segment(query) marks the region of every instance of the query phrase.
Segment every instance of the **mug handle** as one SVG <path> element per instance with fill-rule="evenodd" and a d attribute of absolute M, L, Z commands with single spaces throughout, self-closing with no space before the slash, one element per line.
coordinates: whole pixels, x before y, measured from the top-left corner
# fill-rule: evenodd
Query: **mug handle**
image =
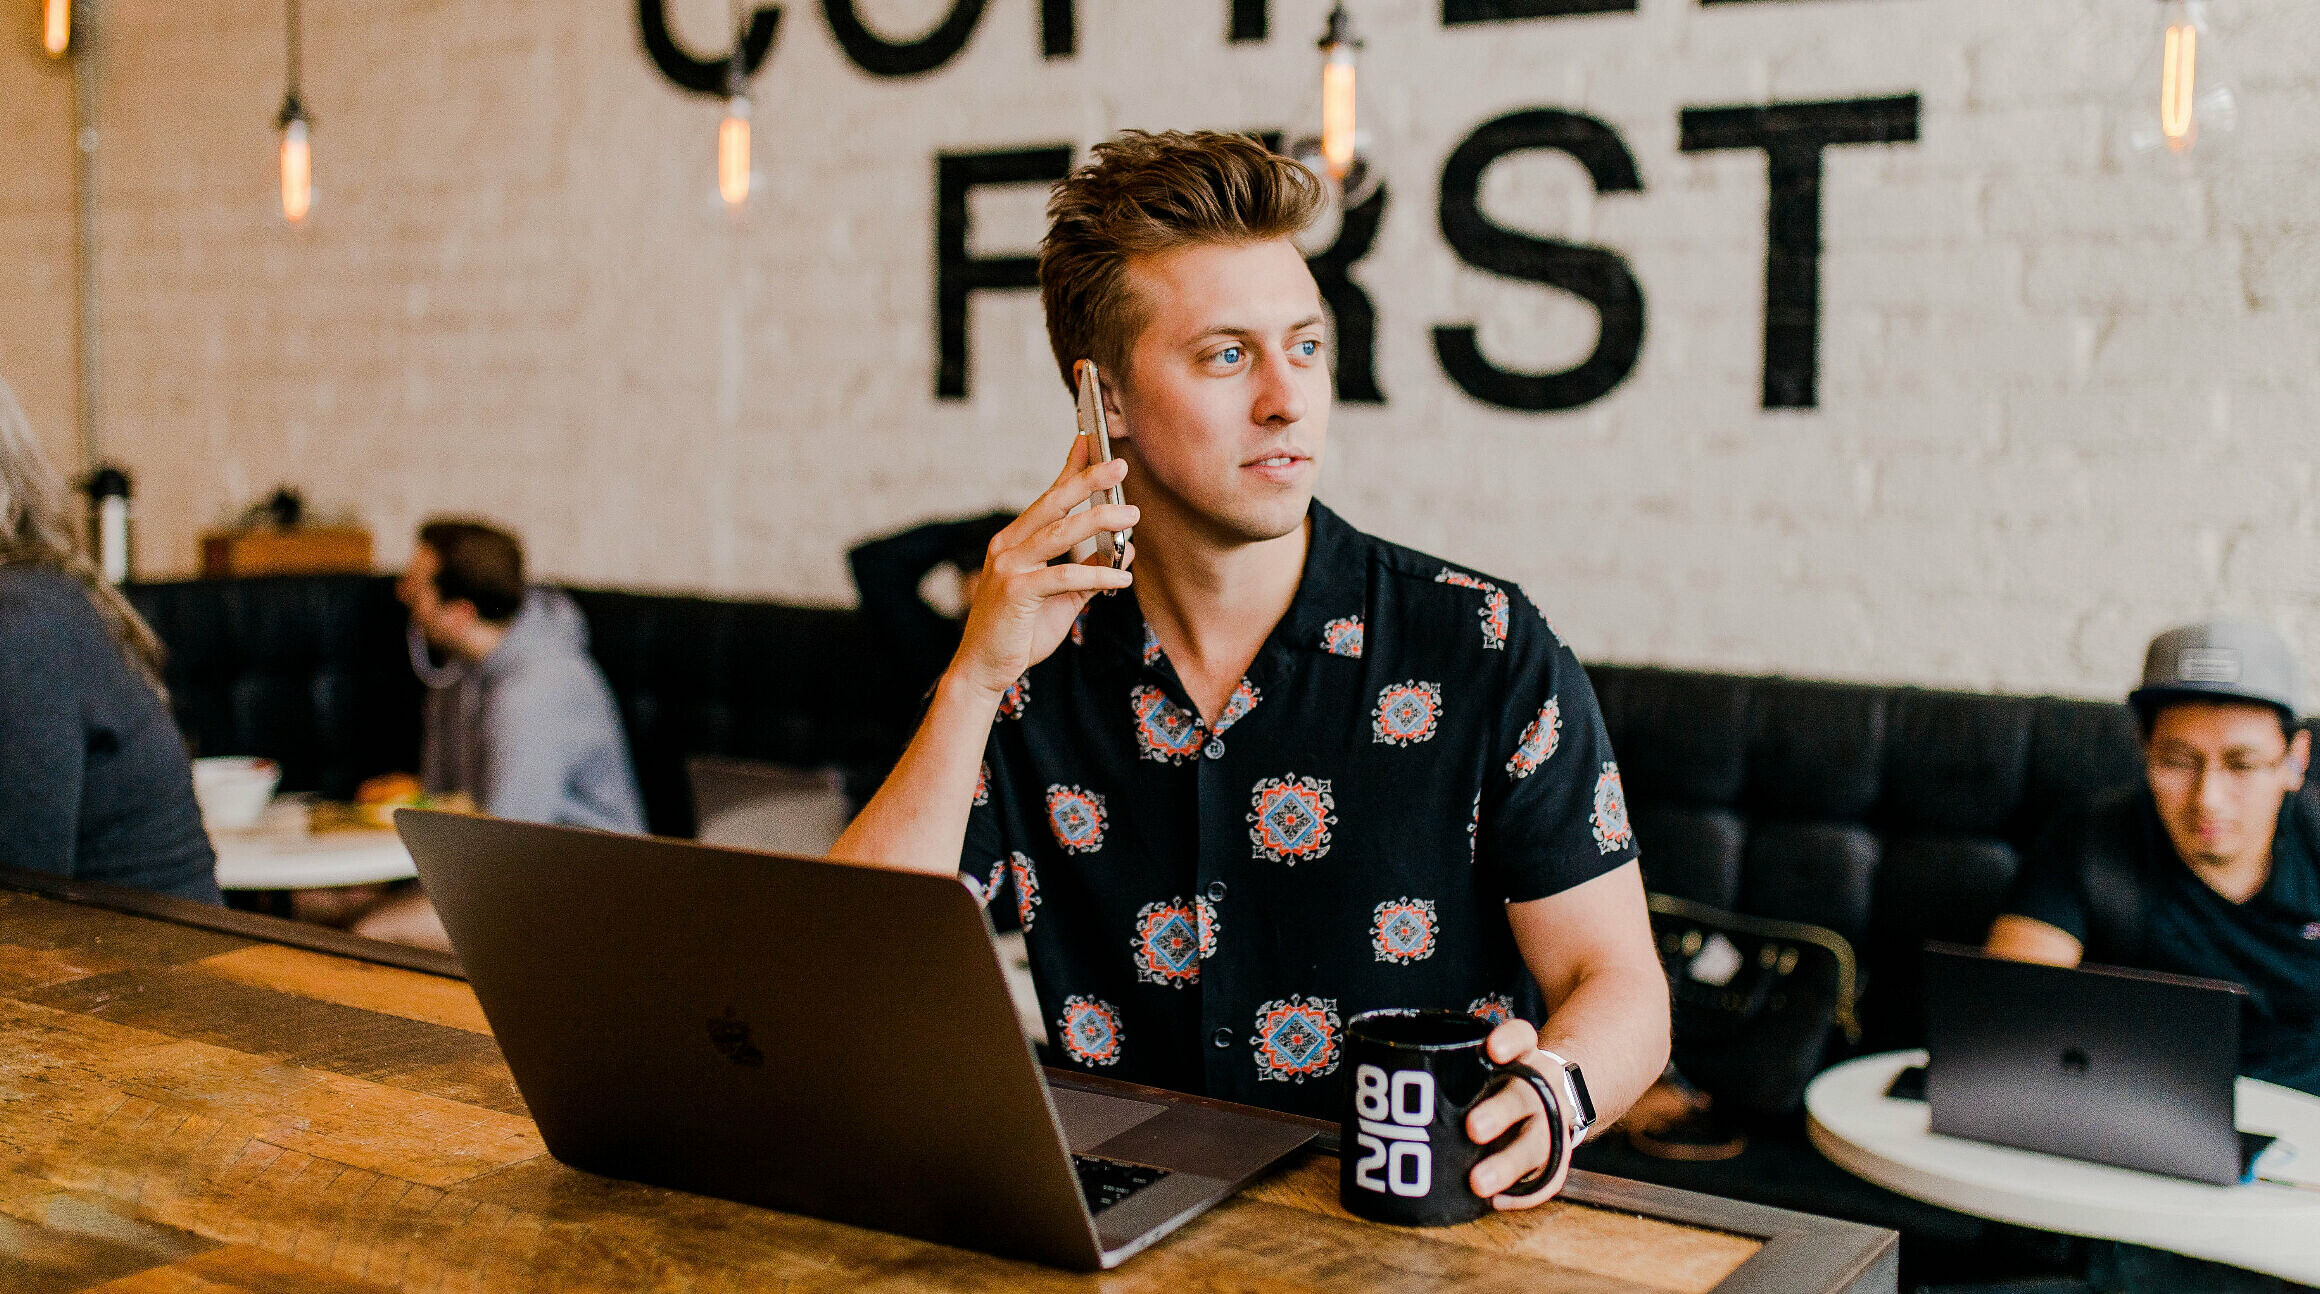
<path fill-rule="evenodd" d="M 1538 1194 L 1555 1179 L 1569 1153 L 1566 1124 L 1558 1096 L 1538 1069 L 1520 1061 L 1503 1063 L 1491 1062 L 1495 1074 L 1511 1080 L 1527 1081 L 1540 1097 L 1551 1137 L 1549 1157 L 1542 1167 L 1502 1191 L 1502 1195 L 1523 1198 Z"/>

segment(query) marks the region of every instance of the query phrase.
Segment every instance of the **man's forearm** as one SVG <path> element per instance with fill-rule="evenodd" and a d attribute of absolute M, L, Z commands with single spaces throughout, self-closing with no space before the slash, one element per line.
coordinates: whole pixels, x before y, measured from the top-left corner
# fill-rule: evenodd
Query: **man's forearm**
<path fill-rule="evenodd" d="M 903 870 L 948 874 L 958 870 L 980 763 L 1000 697 L 947 673 L 938 683 L 927 713 L 898 764 L 869 803 L 832 847 L 831 857 Z"/>
<path fill-rule="evenodd" d="M 1669 999 L 1666 981 L 1655 963 L 1647 973 L 1622 967 L 1587 973 L 1542 1028 L 1542 1047 L 1582 1066 L 1600 1130 L 1618 1118 L 1662 1075 L 1670 1052 Z"/>
<path fill-rule="evenodd" d="M 1600 1124 L 1618 1118 L 1663 1072 L 1670 1050 L 1670 994 L 1653 938 L 1639 864 L 1633 861 L 1546 899 L 1509 904 L 1508 913 L 1518 947 L 1546 999 L 1550 1014 L 1541 1029 L 1542 1047 L 1582 1066 Z"/>

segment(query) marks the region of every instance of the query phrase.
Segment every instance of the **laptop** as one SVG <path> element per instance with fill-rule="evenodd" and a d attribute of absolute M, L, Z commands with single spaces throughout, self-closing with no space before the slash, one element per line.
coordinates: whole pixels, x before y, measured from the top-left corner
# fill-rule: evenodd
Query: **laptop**
<path fill-rule="evenodd" d="M 1065 1074 L 1045 1075 L 1016 1021 L 987 918 L 963 879 L 646 838 L 404 809 L 395 819 L 549 1152 L 587 1171 L 1073 1269 L 1112 1268 L 1204 1211 L 1315 1136 L 1316 1121 Z"/>
<path fill-rule="evenodd" d="M 702 843 L 773 851 L 800 856 L 821 856 L 837 840 L 852 817 L 852 807 L 845 795 L 840 772 L 833 768 L 809 769 L 705 756 L 687 757 L 685 768 L 692 795 L 696 827 L 693 837 Z"/>
<path fill-rule="evenodd" d="M 2245 1182 L 2253 1159 L 2274 1138 L 2237 1132 L 2234 1117 L 2243 988 L 2227 982 L 2108 967 L 2066 968 L 2001 959 L 1964 946 L 1928 944 L 1925 957 L 1926 1024 L 1929 1058 L 1924 1081 L 1933 1132 L 2224 1186 Z"/>

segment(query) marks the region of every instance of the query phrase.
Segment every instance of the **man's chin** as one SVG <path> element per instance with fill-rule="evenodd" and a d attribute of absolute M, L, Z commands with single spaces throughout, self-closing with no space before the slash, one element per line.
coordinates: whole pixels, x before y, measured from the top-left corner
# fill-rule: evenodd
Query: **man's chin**
<path fill-rule="evenodd" d="M 1299 530 L 1306 518 L 1311 500 L 1311 491 L 1303 491 L 1292 497 L 1281 497 L 1254 504 L 1246 504 L 1210 517 L 1211 524 L 1238 543 L 1260 543 L 1282 538 Z"/>

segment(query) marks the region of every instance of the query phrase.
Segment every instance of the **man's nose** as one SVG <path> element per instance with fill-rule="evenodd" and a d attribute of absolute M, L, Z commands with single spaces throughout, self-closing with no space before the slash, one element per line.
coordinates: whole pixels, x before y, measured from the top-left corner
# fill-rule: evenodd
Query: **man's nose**
<path fill-rule="evenodd" d="M 2227 770 L 2218 766 L 2209 765 L 2202 767 L 2197 793 L 2198 802 L 2205 809 L 2220 810 L 2230 806 L 2233 779 Z"/>
<path fill-rule="evenodd" d="M 1307 403 L 1303 389 L 1285 354 L 1274 352 L 1260 358 L 1258 368 L 1258 389 L 1251 413 L 1253 422 L 1270 425 L 1290 425 L 1301 421 L 1307 416 Z"/>

